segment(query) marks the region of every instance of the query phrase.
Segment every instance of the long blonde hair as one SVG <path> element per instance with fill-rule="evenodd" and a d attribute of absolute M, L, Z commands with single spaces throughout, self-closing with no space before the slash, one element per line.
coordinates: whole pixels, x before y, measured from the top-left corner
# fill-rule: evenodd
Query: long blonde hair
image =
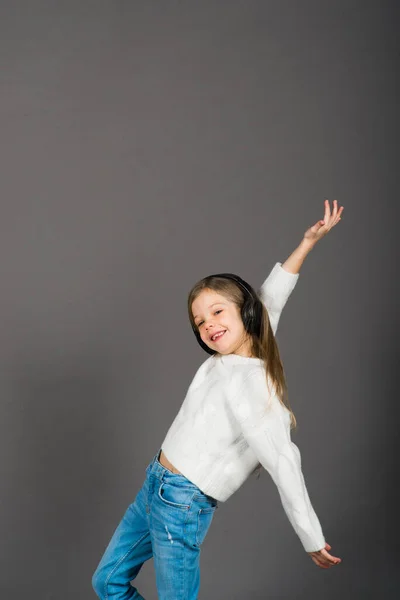
<path fill-rule="evenodd" d="M 271 382 L 279 401 L 290 411 L 290 428 L 294 430 L 297 426 L 296 418 L 289 404 L 287 387 L 284 370 L 275 336 L 272 330 L 267 309 L 261 299 L 259 289 L 257 295 L 248 283 L 246 284 L 258 299 L 261 305 L 261 323 L 257 324 L 256 330 L 260 331 L 260 335 L 248 334 L 251 341 L 251 356 L 262 360 L 267 374 L 267 385 L 269 390 L 269 382 Z M 211 290 L 221 294 L 236 305 L 241 313 L 245 301 L 245 297 L 242 289 L 234 280 L 212 275 L 204 278 L 197 282 L 189 292 L 187 304 L 190 323 L 194 329 L 198 330 L 193 318 L 192 305 L 195 300 L 203 290 Z M 253 472 L 260 476 L 262 466 L 259 462 Z"/>

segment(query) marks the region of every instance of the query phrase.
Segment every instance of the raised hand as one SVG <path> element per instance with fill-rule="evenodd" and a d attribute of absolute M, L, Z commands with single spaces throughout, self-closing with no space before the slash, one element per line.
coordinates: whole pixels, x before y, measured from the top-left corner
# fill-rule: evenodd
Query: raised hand
<path fill-rule="evenodd" d="M 327 543 L 326 543 L 324 548 L 318 551 L 310 552 L 308 553 L 311 557 L 315 564 L 321 568 L 329 568 L 337 564 L 341 563 L 341 559 L 333 556 L 326 551 L 331 550 L 331 546 Z"/>
<path fill-rule="evenodd" d="M 341 219 L 341 215 L 344 209 L 342 205 L 338 211 L 337 206 L 337 199 L 333 200 L 333 207 L 332 214 L 330 207 L 329 200 L 325 199 L 324 203 L 325 207 L 325 212 L 324 219 L 318 221 L 306 231 L 304 235 L 304 239 L 309 243 L 314 244 L 327 234 Z"/>

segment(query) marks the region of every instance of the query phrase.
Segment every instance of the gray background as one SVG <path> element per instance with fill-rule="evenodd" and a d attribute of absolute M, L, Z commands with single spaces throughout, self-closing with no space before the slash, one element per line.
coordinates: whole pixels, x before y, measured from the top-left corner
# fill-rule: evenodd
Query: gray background
<path fill-rule="evenodd" d="M 179 408 L 196 369 L 207 356 L 195 341 L 186 313 L 187 292 L 197 280 L 212 272 L 233 271 L 258 288 L 277 261 L 284 262 L 310 225 L 323 216 L 324 196 L 345 206 L 342 220 L 307 257 L 297 285 L 283 312 L 277 336 L 287 376 L 291 404 L 300 425 L 292 437 L 300 448 L 308 491 L 334 555 L 342 558 L 341 566 L 320 570 L 305 552 L 284 513 L 276 488 L 265 470 L 258 481 L 252 477 L 219 510 L 203 546 L 200 598 L 213 600 L 272 599 L 395 599 L 399 556 L 395 484 L 399 463 L 393 440 L 397 438 L 398 284 L 395 273 L 399 215 L 396 182 L 398 126 L 398 11 L 393 1 L 302 1 L 32 1 L 2 0 L 0 5 L 1 117 L 0 353 L 1 595 L 9 600 L 95 599 L 90 579 L 115 528 L 144 480 L 145 468 L 157 450 Z M 146 599 L 156 599 L 153 560 L 147 561 L 135 582 Z"/>

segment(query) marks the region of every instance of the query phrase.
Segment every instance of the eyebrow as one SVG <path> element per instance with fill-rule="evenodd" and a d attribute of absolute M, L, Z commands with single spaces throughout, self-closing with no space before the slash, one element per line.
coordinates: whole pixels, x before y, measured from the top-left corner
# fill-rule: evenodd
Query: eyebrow
<path fill-rule="evenodd" d="M 226 306 L 226 303 L 222 302 L 216 302 L 214 303 L 208 306 L 210 307 L 207 308 L 210 308 L 215 305 L 218 304 Z M 197 315 L 193 317 L 194 319 L 194 320 L 200 315 Z"/>

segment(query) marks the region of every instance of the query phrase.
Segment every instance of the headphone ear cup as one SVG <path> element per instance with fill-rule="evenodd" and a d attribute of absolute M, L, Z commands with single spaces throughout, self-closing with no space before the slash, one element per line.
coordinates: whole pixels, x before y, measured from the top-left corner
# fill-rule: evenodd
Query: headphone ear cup
<path fill-rule="evenodd" d="M 255 313 L 255 305 L 254 301 L 252 297 L 248 297 L 245 302 L 242 308 L 242 319 L 246 332 L 251 335 L 255 333 L 256 324 Z"/>
<path fill-rule="evenodd" d="M 248 300 L 247 298 L 242 307 L 241 313 L 241 317 L 243 322 L 244 327 L 247 333 L 251 334 L 252 330 L 253 313 L 251 305 L 249 302 L 249 298 Z"/>
<path fill-rule="evenodd" d="M 258 337 L 260 337 L 263 324 L 263 305 L 260 299 L 258 297 L 254 304 L 253 303 L 254 312 L 254 316 L 253 320 L 254 326 L 254 334 Z"/>
<path fill-rule="evenodd" d="M 260 335 L 261 324 L 262 320 L 262 307 L 261 302 L 258 298 L 256 301 L 253 297 L 248 297 L 242 308 L 241 314 L 243 323 L 246 330 L 248 334 L 253 335 Z"/>

